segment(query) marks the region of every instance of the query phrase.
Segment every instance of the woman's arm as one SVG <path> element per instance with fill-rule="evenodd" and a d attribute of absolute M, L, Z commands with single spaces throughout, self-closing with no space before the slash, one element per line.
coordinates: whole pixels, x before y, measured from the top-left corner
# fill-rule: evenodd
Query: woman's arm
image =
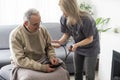
<path fill-rule="evenodd" d="M 73 45 L 72 51 L 75 51 L 77 47 L 84 46 L 89 44 L 92 43 L 93 39 L 93 36 L 89 36 L 91 37 L 88 37 L 77 43 Z"/>

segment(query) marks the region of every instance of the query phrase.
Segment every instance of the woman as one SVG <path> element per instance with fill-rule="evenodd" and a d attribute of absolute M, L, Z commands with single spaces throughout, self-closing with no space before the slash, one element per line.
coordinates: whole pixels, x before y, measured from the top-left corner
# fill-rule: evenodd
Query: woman
<path fill-rule="evenodd" d="M 62 37 L 58 40 L 54 40 L 53 42 L 55 43 L 59 43 L 60 46 L 62 44 L 68 40 L 70 36 L 72 36 L 75 42 L 72 46 L 72 48 L 71 50 L 75 52 L 74 57 L 75 73 L 75 80 L 83 80 L 83 69 L 84 63 L 86 64 L 85 67 L 86 80 L 94 80 L 95 74 L 95 69 L 97 57 L 100 51 L 99 38 L 98 32 L 96 26 L 94 19 L 87 13 L 80 10 L 77 4 L 77 1 L 75 0 L 60 0 L 59 3 L 59 5 L 63 13 L 63 14 L 60 21 L 61 25 L 61 31 L 64 33 Z M 58 45 L 55 47 L 59 47 Z"/>

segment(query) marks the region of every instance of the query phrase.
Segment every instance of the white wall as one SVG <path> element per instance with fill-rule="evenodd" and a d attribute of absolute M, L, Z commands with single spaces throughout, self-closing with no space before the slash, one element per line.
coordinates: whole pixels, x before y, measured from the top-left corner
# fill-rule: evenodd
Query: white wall
<path fill-rule="evenodd" d="M 114 28 L 116 27 L 120 27 L 119 20 L 120 22 L 120 9 L 119 11 L 120 5 L 119 6 L 120 0 L 92 0 L 93 4 L 96 6 L 97 14 L 98 17 L 101 16 L 106 18 L 109 17 L 111 18 L 110 22 L 110 26 Z"/>
<path fill-rule="evenodd" d="M 0 0 L 0 25 L 3 24 L 17 24 L 22 22 L 23 15 L 26 10 L 30 8 L 37 8 L 40 12 L 42 17 L 42 21 L 45 22 L 59 22 L 60 17 L 62 14 L 61 10 L 60 9 L 58 4 L 59 0 L 50 0 L 52 1 L 48 0 Z M 119 2 L 120 4 L 120 0 L 78 0 L 79 3 L 83 1 L 90 3 L 92 5 L 94 10 L 97 17 L 110 17 L 111 19 L 110 26 L 113 27 L 118 27 L 120 26 L 119 22 L 120 14 L 119 6 L 120 8 Z"/>
<path fill-rule="evenodd" d="M 110 30 L 114 30 L 112 29 L 118 27 L 120 30 L 120 23 L 119 25 L 120 17 L 120 9 L 119 11 L 120 5 L 119 6 L 120 0 L 78 0 L 79 4 L 81 2 L 85 2 L 89 3 L 92 7 L 95 14 L 95 17 L 98 17 L 109 18 L 107 17 L 111 18 L 111 19 L 108 26 L 111 27 L 113 28 Z"/>
<path fill-rule="evenodd" d="M 101 52 L 99 58 L 99 65 L 98 76 L 99 80 L 111 80 L 111 72 L 112 62 L 113 50 L 119 51 L 120 53 L 120 34 L 107 33 L 103 33 L 102 32 L 100 41 L 101 45 L 100 44 L 101 48 Z"/>
<path fill-rule="evenodd" d="M 101 51 L 100 55 L 99 68 L 98 74 L 99 80 L 111 80 L 111 71 L 112 63 L 113 49 L 116 50 L 116 49 L 120 51 L 120 41 L 119 43 L 120 38 L 120 34 L 106 33 L 105 33 L 101 35 Z M 120 9 L 119 11 L 120 4 L 119 6 L 120 0 L 92 0 L 93 3 L 96 7 L 97 13 L 96 13 L 99 18 L 99 16 L 102 17 L 107 18 L 107 17 L 111 18 L 110 22 L 109 27 L 111 27 L 113 28 L 109 31 L 112 31 L 112 33 L 114 28 L 118 27 L 120 30 L 120 23 L 119 25 L 120 21 L 119 23 L 120 19 Z"/>

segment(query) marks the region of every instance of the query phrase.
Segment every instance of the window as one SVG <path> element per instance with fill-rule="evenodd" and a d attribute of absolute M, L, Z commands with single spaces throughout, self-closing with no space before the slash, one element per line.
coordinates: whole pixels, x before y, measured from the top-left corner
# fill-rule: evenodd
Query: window
<path fill-rule="evenodd" d="M 35 8 L 40 11 L 41 19 L 42 17 L 42 22 L 59 22 L 61 14 L 62 13 L 60 9 L 58 4 L 59 0 L 0 0 L 0 25 L 15 24 L 21 24 L 23 20 L 23 16 L 26 11 L 30 8 Z"/>

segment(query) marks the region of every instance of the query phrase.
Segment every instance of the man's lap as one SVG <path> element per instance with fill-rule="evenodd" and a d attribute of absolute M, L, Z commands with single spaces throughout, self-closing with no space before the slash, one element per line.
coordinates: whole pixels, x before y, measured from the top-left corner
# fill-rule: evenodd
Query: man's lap
<path fill-rule="evenodd" d="M 20 68 L 17 73 L 18 79 L 19 80 L 27 80 L 25 79 L 30 80 L 69 80 L 68 77 L 69 79 L 69 75 L 67 74 L 69 74 L 64 68 L 60 67 L 58 68 L 53 72 L 48 73 L 36 71 L 33 70 Z"/>

